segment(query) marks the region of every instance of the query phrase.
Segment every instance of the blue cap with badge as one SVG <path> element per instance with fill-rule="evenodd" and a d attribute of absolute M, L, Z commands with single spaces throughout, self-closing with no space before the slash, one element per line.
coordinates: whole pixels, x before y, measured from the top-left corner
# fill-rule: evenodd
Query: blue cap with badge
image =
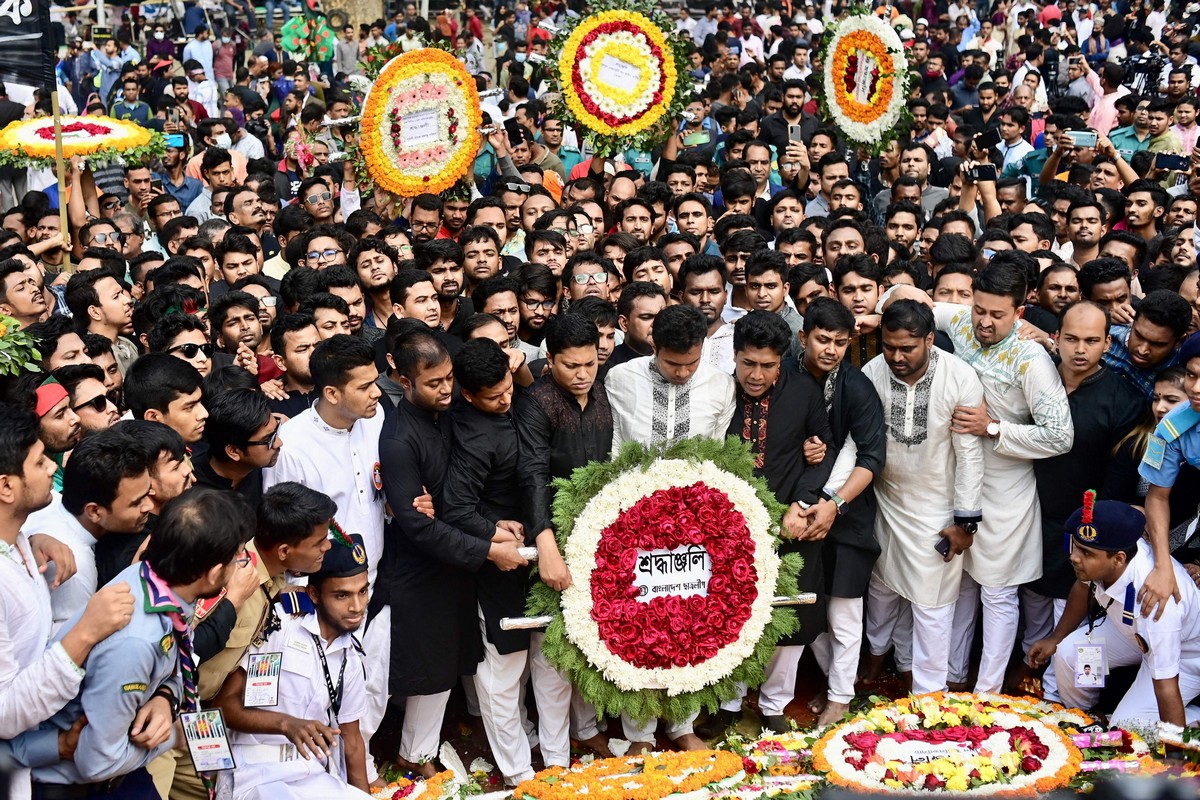
<path fill-rule="evenodd" d="M 1075 511 L 1068 519 L 1065 525 L 1066 532 L 1074 542 L 1088 548 L 1110 552 L 1124 551 L 1135 547 L 1145 531 L 1146 520 L 1142 512 L 1124 502 L 1108 500 L 1095 501 L 1095 490 L 1088 490 L 1084 495 L 1083 506 Z"/>
<path fill-rule="evenodd" d="M 310 582 L 333 578 L 345 578 L 360 574 L 368 571 L 368 561 L 363 540 L 360 534 L 346 534 L 335 520 L 330 522 L 330 534 L 331 546 L 325 554 L 320 570 L 310 576 Z"/>

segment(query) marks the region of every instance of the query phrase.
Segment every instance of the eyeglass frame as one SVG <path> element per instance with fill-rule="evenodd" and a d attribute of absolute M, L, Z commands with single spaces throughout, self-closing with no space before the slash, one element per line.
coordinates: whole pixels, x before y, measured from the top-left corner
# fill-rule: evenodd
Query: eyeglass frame
<path fill-rule="evenodd" d="M 167 349 L 165 353 L 172 354 L 178 352 L 182 352 L 185 360 L 190 360 L 195 358 L 198 353 L 203 352 L 208 359 L 212 358 L 215 350 L 214 345 L 210 343 L 199 343 L 190 342 L 174 345 Z M 186 348 L 197 348 L 191 355 L 187 355 Z"/>

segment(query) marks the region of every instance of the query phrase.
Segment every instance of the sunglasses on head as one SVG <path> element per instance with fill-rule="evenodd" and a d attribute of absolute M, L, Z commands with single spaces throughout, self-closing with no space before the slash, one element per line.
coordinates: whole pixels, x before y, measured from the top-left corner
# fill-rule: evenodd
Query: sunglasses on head
<path fill-rule="evenodd" d="M 166 351 L 173 354 L 179 352 L 188 360 L 194 359 L 198 353 L 203 353 L 206 358 L 211 358 L 214 351 L 214 346 L 210 343 L 199 344 L 193 343 L 186 343 L 171 347 Z"/>
<path fill-rule="evenodd" d="M 100 394 L 89 400 L 79 403 L 71 408 L 77 412 L 89 408 L 98 413 L 105 411 L 107 408 L 109 400 L 106 394 Z"/>

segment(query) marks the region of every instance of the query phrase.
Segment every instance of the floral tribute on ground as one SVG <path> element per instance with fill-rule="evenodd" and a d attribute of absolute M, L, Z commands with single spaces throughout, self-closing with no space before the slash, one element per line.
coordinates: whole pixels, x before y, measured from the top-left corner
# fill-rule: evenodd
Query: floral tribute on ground
<path fill-rule="evenodd" d="M 827 26 L 822 45 L 823 91 L 820 101 L 823 118 L 832 120 L 849 142 L 877 154 L 892 140 L 899 137 L 910 120 L 907 104 L 911 79 L 902 41 L 892 27 L 867 9 L 855 7 L 843 17 Z"/>
<path fill-rule="evenodd" d="M 796 628 L 794 612 L 771 606 L 776 594 L 794 594 L 800 559 L 778 557 L 778 523 L 783 510 L 762 481 L 753 478 L 753 456 L 741 442 L 689 439 L 656 450 L 634 443 L 626 444 L 615 461 L 592 464 L 557 482 L 554 514 L 560 545 L 575 582 L 561 595 L 539 582 L 531 592 L 529 613 L 552 616 L 543 647 L 549 662 L 568 673 L 580 692 L 604 714 L 681 719 L 733 696 L 739 682 L 757 686 L 778 639 Z"/>
<path fill-rule="evenodd" d="M 129 164 L 146 162 L 165 153 L 165 140 L 162 135 L 130 121 L 101 116 L 61 116 L 61 124 L 64 158 L 69 159 L 74 156 L 84 157 L 89 165 L 97 166 L 117 160 Z M 0 132 L 0 164 L 19 167 L 54 168 L 56 163 L 54 123 L 51 117 L 39 117 L 34 119 L 13 121 Z"/>
<path fill-rule="evenodd" d="M 663 15 L 657 4 L 642 0 L 594 0 L 588 4 L 591 15 L 558 32 L 551 44 L 552 61 L 556 64 L 561 96 L 553 110 L 555 117 L 584 131 L 585 142 L 601 156 L 608 156 L 631 148 L 649 151 L 671 134 L 670 122 L 680 116 L 692 91 L 688 79 L 687 38 L 674 32 L 674 23 Z"/>
<path fill-rule="evenodd" d="M 480 146 L 480 102 L 475 82 L 456 55 L 437 48 L 425 48 L 395 57 L 383 67 L 364 100 L 361 123 L 361 151 L 370 177 L 384 190 L 405 197 L 412 197 L 425 192 L 437 194 L 450 188 L 471 170 Z"/>

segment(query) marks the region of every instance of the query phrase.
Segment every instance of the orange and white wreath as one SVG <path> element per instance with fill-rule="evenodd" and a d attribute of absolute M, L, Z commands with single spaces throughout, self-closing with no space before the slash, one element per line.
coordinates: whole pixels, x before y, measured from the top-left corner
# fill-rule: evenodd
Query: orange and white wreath
<path fill-rule="evenodd" d="M 480 147 L 480 102 L 474 79 L 455 55 L 436 48 L 425 48 L 400 55 L 387 63 L 364 99 L 361 126 L 361 149 L 371 178 L 384 190 L 405 197 L 426 193 L 438 194 L 451 187 L 471 170 Z"/>
<path fill-rule="evenodd" d="M 720 788 L 734 787 L 745 779 L 742 758 L 732 752 L 717 750 L 650 753 L 641 756 L 603 759 L 566 768 L 552 767 L 537 773 L 534 778 L 520 783 L 513 791 L 513 800 L 575 800 L 580 796 L 590 800 L 660 800 L 670 795 L 685 795 L 715 785 Z"/>
<path fill-rule="evenodd" d="M 823 49 L 823 81 L 825 110 L 847 139 L 858 145 L 876 149 L 896 136 L 907 109 L 908 66 L 902 42 L 892 27 L 871 13 L 850 15 L 838 21 L 828 33 Z"/>
<path fill-rule="evenodd" d="M 102 116 L 64 116 L 60 118 L 64 157 L 82 156 L 95 163 L 121 159 L 126 163 L 140 163 L 160 153 L 166 147 L 162 136 L 133 122 Z M 16 165 L 48 160 L 52 162 L 56 155 L 54 123 L 51 117 L 40 117 L 35 119 L 14 121 L 0 131 L 0 162 Z"/>

